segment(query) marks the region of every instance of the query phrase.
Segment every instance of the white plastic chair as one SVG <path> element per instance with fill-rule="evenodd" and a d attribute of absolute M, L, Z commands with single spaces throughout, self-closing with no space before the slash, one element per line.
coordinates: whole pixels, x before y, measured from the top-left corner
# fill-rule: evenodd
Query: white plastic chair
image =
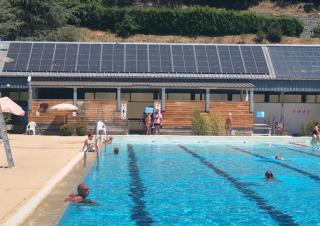
<path fill-rule="evenodd" d="M 106 125 L 101 121 L 98 121 L 96 125 L 96 135 L 100 135 L 104 134 L 102 135 L 107 135 Z"/>
<path fill-rule="evenodd" d="M 36 122 L 32 121 L 30 121 L 27 126 L 26 128 L 26 132 L 28 135 L 31 130 L 34 136 L 35 134 L 36 136 Z"/>

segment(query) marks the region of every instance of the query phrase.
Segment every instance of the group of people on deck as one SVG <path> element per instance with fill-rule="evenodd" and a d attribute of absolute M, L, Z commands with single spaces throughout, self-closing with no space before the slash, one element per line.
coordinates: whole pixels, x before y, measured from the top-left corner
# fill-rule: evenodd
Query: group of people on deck
<path fill-rule="evenodd" d="M 162 115 L 158 108 L 155 112 L 151 114 L 152 113 L 146 113 L 144 120 L 145 129 L 145 133 L 146 135 L 150 135 L 152 134 L 152 130 L 153 126 L 155 129 L 155 133 L 156 135 L 160 135 L 160 132 L 162 120 Z"/>

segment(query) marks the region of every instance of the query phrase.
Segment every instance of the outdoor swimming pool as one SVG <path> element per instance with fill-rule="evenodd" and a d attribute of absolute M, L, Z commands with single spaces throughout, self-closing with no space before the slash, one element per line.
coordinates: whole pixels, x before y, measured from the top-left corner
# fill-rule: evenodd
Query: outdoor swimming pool
<path fill-rule="evenodd" d="M 172 145 L 151 143 L 143 144 L 135 143 L 130 140 L 112 145 L 102 152 L 98 170 L 94 165 L 84 181 L 90 188 L 89 198 L 97 202 L 98 205 L 70 204 L 61 219 L 58 225 L 188 225 L 320 225 L 320 151 L 313 151 L 309 148 L 295 145 L 282 141 L 249 142 L 244 139 L 231 140 L 225 139 L 225 142 L 189 142 L 188 138 L 181 140 L 180 145 L 174 141 Z M 269 168 L 280 181 L 264 181 L 264 174 Z M 278 161 L 273 158 L 278 152 L 284 157 L 286 161 Z M 113 145 L 120 147 L 120 153 L 116 156 L 112 152 Z"/>

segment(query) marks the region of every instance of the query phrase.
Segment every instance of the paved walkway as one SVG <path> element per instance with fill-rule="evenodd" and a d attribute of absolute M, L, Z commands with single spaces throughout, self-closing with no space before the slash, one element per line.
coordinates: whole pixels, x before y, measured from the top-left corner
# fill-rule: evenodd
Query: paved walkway
<path fill-rule="evenodd" d="M 11 169 L 5 168 L 0 168 L 0 226 L 21 206 L 45 186 L 48 180 L 52 177 L 73 158 L 81 151 L 82 143 L 85 138 L 81 137 L 39 136 L 13 135 L 9 136 L 13 156 L 15 164 L 15 167 Z M 0 166 L 7 166 L 5 153 L 2 145 L 0 145 Z"/>

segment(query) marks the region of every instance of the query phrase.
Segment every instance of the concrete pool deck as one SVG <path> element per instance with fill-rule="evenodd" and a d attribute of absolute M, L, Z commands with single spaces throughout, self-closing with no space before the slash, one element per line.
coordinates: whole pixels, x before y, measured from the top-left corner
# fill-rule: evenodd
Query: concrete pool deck
<path fill-rule="evenodd" d="M 10 143 L 15 164 L 15 167 L 10 169 L 6 168 L 0 168 L 0 225 L 2 225 L 19 210 L 18 209 L 34 196 L 56 175 L 58 171 L 64 167 L 73 159 L 78 155 L 81 150 L 85 137 L 80 137 L 74 136 L 70 137 L 52 136 L 38 136 L 16 135 L 9 135 Z M 1 144 L 0 159 L 0 166 L 7 166 L 5 153 L 2 145 Z"/>

